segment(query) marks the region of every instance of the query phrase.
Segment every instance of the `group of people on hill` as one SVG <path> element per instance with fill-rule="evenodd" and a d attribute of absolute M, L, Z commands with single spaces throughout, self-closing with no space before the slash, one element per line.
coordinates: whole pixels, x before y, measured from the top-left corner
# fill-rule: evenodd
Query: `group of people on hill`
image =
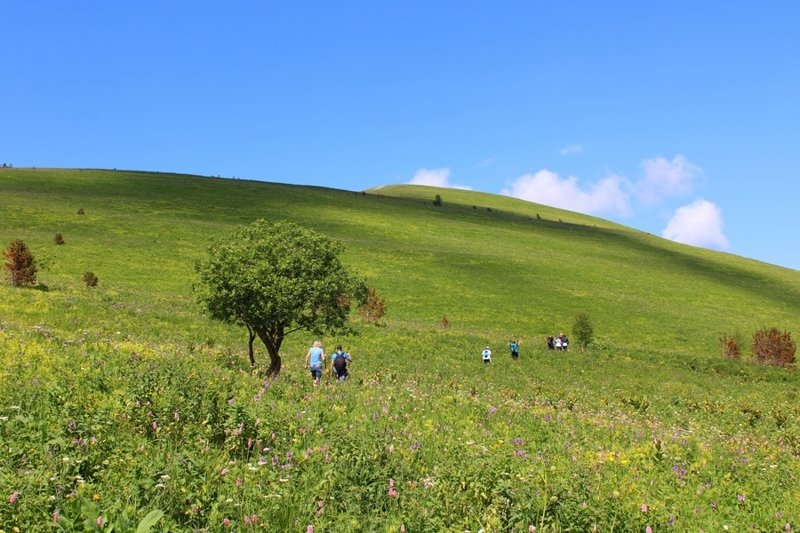
<path fill-rule="evenodd" d="M 550 350 L 567 351 L 569 346 L 569 340 L 566 334 L 560 333 L 557 337 L 547 336 L 546 340 L 548 349 Z M 508 348 L 512 359 L 516 360 L 519 358 L 520 350 L 520 343 L 519 339 L 512 339 L 508 341 Z M 481 354 L 484 364 L 487 364 L 491 362 L 492 354 L 491 348 L 487 345 L 482 351 Z"/>
<path fill-rule="evenodd" d="M 512 339 L 508 341 L 508 346 L 512 359 L 517 360 L 519 357 L 519 351 L 520 343 L 519 339 Z M 491 352 L 490 346 L 487 345 L 481 353 L 484 364 L 487 364 L 491 362 L 492 350 Z"/>
<path fill-rule="evenodd" d="M 312 346 L 308 351 L 305 360 L 305 368 L 310 370 L 314 387 L 318 386 L 321 379 L 326 358 L 326 354 L 321 342 L 315 339 Z M 351 355 L 343 350 L 341 343 L 336 348 L 331 358 L 330 375 L 341 381 L 346 380 L 349 375 L 348 369 L 348 365 L 353 359 Z"/>
<path fill-rule="evenodd" d="M 305 360 L 305 368 L 310 371 L 314 386 L 318 386 L 323 374 L 323 369 L 327 356 L 320 340 L 314 340 L 312 347 L 308 350 Z M 329 374 L 341 382 L 349 377 L 348 365 L 353 359 L 350 353 L 345 352 L 340 344 L 336 348 L 331 358 Z M 548 350 L 568 351 L 569 339 L 562 333 L 555 337 L 549 335 L 546 339 Z M 510 339 L 507 344 L 512 360 L 518 360 L 520 353 L 520 339 Z M 492 355 L 491 347 L 487 344 L 480 354 L 485 365 L 491 363 Z"/>
<path fill-rule="evenodd" d="M 567 336 L 563 333 L 559 333 L 559 335 L 555 337 L 551 336 L 547 336 L 547 348 L 550 350 L 567 351 L 569 346 L 569 340 Z"/>

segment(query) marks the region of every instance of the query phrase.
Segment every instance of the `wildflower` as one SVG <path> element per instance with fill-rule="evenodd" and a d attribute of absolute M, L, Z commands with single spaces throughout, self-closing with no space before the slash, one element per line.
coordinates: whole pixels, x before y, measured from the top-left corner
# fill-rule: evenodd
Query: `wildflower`
<path fill-rule="evenodd" d="M 389 478 L 389 481 L 388 496 L 392 498 L 396 498 L 398 494 L 397 493 L 396 489 L 394 487 L 394 480 L 391 478 Z"/>
<path fill-rule="evenodd" d="M 740 504 L 745 502 L 745 495 L 741 494 L 737 494 L 737 498 Z"/>
<path fill-rule="evenodd" d="M 271 460 L 272 467 L 273 466 L 277 466 L 279 461 L 278 461 L 277 457 L 273 456 Z"/>
<path fill-rule="evenodd" d="M 488 410 L 488 414 L 492 415 L 496 414 L 497 410 L 498 409 L 494 406 L 490 406 Z"/>
<path fill-rule="evenodd" d="M 525 457 L 526 453 L 525 450 L 520 449 L 515 451 L 515 456 L 520 457 Z"/>
<path fill-rule="evenodd" d="M 400 533 L 406 533 L 406 529 L 404 524 L 401 524 L 400 529 Z"/>
<path fill-rule="evenodd" d="M 224 477 L 229 473 L 229 469 L 227 468 L 223 468 L 220 473 L 221 478 L 222 477 Z"/>
<path fill-rule="evenodd" d="M 243 518 L 243 523 L 246 525 L 251 525 L 251 520 L 249 516 L 245 515 Z"/>
<path fill-rule="evenodd" d="M 651 526 L 647 525 L 645 531 L 645 533 L 652 533 L 652 529 Z"/>
<path fill-rule="evenodd" d="M 12 492 L 8 499 L 8 503 L 14 505 L 18 499 L 19 495 L 18 491 L 13 491 L 15 492 Z"/>
<path fill-rule="evenodd" d="M 254 515 L 251 515 L 251 522 L 254 526 L 255 525 L 258 523 L 258 518 L 256 514 L 252 514 Z"/>
<path fill-rule="evenodd" d="M 102 515 L 99 515 L 96 520 L 96 523 L 98 527 L 102 527 L 104 523 L 104 519 Z"/>
<path fill-rule="evenodd" d="M 226 516 L 223 520 L 223 526 L 226 527 L 230 527 L 231 525 L 231 520 L 227 517 Z"/>
<path fill-rule="evenodd" d="M 528 530 L 529 533 L 535 533 L 536 531 L 536 527 L 533 525 L 529 525 Z"/>
<path fill-rule="evenodd" d="M 237 478 L 235 481 L 235 484 L 237 488 L 241 487 L 243 483 L 243 481 L 241 478 Z"/>
<path fill-rule="evenodd" d="M 646 514 L 648 511 L 649 510 L 647 504 L 644 504 L 644 502 L 641 506 L 641 512 Z"/>
<path fill-rule="evenodd" d="M 264 456 L 260 456 L 258 460 L 258 464 L 262 466 L 266 464 L 267 461 L 265 457 Z"/>
<path fill-rule="evenodd" d="M 60 520 L 60 514 L 58 510 L 55 510 L 52 517 L 54 523 L 58 524 Z"/>
<path fill-rule="evenodd" d="M 785 526 L 784 531 L 787 533 L 791 533 L 792 529 L 791 524 L 787 522 Z"/>
<path fill-rule="evenodd" d="M 310 525 L 307 525 L 306 533 L 314 533 L 314 529 L 313 525 L 309 524 Z"/>

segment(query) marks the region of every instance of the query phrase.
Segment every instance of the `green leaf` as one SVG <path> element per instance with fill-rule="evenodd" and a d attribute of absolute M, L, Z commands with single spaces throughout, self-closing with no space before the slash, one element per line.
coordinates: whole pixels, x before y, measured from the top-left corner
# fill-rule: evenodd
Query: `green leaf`
<path fill-rule="evenodd" d="M 137 526 L 136 533 L 149 533 L 152 527 L 161 519 L 164 514 L 164 512 L 160 510 L 154 510 L 147 514 L 141 521 Z"/>

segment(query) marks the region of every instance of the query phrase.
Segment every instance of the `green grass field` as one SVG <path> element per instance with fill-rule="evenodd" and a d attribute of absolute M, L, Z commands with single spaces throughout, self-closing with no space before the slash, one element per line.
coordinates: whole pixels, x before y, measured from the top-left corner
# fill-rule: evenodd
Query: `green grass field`
<path fill-rule="evenodd" d="M 800 310 L 800 272 L 726 254 L 679 245 L 608 221 L 495 195 L 427 187 L 389 186 L 361 192 L 155 173 L 82 170 L 1 169 L 0 174 L 0 244 L 23 238 L 43 267 L 37 288 L 0 288 L 0 531 L 144 531 L 152 520 L 152 531 L 323 531 L 530 531 L 658 531 L 783 530 L 800 527 L 800 431 L 797 372 L 722 359 L 719 338 L 735 334 L 747 345 L 753 332 L 766 326 L 796 332 Z M 354 357 L 351 380 L 314 389 L 302 366 L 312 336 L 298 332 L 286 339 L 282 375 L 274 383 L 248 371 L 246 332 L 207 320 L 193 301 L 194 262 L 205 255 L 208 241 L 259 218 L 290 220 L 344 242 L 344 261 L 386 297 L 388 314 L 378 326 L 358 322 L 361 336 L 322 339 L 328 350 L 341 341 Z M 586 352 L 548 353 L 544 336 L 568 331 L 577 312 L 586 312 L 594 323 L 595 341 Z M 523 341 L 520 361 L 511 361 L 504 344 L 513 336 Z M 489 369 L 480 362 L 480 350 L 488 343 L 496 353 Z M 99 286 L 89 290 L 81 279 L 86 270 L 98 275 Z M 64 235 L 65 245 L 53 243 L 56 231 Z"/>

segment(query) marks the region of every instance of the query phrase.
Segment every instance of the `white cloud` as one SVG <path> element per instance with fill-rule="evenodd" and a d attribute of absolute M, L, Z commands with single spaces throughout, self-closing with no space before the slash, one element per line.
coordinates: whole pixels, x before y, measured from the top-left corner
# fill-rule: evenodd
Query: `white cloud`
<path fill-rule="evenodd" d="M 551 206 L 589 214 L 605 214 L 628 215 L 631 211 L 628 200 L 628 193 L 624 190 L 625 182 L 624 178 L 614 175 L 609 176 L 585 190 L 581 188 L 576 177 L 572 176 L 563 179 L 556 173 L 543 169 L 534 174 L 526 174 L 513 181 L 510 186 L 502 190 L 501 194 Z"/>
<path fill-rule="evenodd" d="M 706 248 L 719 249 L 726 249 L 729 244 L 727 239 L 723 233 L 723 220 L 720 208 L 707 200 L 700 199 L 691 204 L 678 208 L 661 234 L 664 238 L 678 242 Z"/>
<path fill-rule="evenodd" d="M 683 156 L 678 154 L 671 161 L 663 157 L 643 160 L 642 165 L 645 175 L 634 184 L 633 189 L 639 200 L 648 205 L 654 204 L 666 198 L 684 196 L 692 193 L 695 179 L 704 175 L 701 168 L 691 163 Z"/>
<path fill-rule="evenodd" d="M 459 189 L 470 190 L 473 188 L 465 185 L 454 184 L 449 182 L 450 168 L 430 169 L 420 168 L 422 169 L 417 170 L 412 180 L 408 182 L 408 184 L 415 185 L 421 185 Z"/>
<path fill-rule="evenodd" d="M 560 155 L 570 155 L 575 154 L 582 153 L 583 149 L 583 146 L 578 144 L 567 146 L 559 150 Z"/>

